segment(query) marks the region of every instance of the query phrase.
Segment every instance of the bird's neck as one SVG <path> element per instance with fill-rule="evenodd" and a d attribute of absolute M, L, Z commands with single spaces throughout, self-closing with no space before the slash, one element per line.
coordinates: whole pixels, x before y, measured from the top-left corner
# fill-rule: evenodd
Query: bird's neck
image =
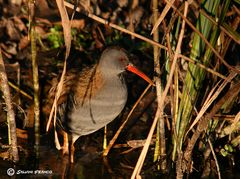
<path fill-rule="evenodd" d="M 119 76 L 119 72 L 112 66 L 108 65 L 108 63 L 100 62 L 97 66 L 97 72 L 98 70 L 101 74 L 104 80 L 108 81 L 109 80 L 114 79 L 112 78 L 117 78 Z"/>

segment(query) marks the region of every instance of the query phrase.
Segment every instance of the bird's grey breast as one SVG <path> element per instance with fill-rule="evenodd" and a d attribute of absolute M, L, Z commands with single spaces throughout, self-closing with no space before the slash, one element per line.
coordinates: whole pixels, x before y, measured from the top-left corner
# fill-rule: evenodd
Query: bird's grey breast
<path fill-rule="evenodd" d="M 103 127 L 109 123 L 117 117 L 125 106 L 127 99 L 127 88 L 124 79 L 119 77 L 120 76 L 116 76 L 105 80 L 104 84 L 100 90 L 93 96 L 90 95 L 90 97 L 85 99 L 83 103 L 75 106 L 74 107 L 69 115 L 69 120 L 68 127 L 72 133 L 79 135 L 86 135 L 91 133 Z M 90 90 L 92 89 L 87 89 Z"/>

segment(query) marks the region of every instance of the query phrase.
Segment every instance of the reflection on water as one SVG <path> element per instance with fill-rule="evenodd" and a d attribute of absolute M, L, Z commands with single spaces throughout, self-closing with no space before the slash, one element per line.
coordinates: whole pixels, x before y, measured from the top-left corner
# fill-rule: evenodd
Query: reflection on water
<path fill-rule="evenodd" d="M 84 151 L 78 148 L 75 152 L 75 159 L 76 159 L 74 164 L 70 164 L 67 156 L 62 156 L 62 153 L 56 149 L 53 143 L 54 139 L 49 134 L 41 136 L 41 145 L 39 148 L 39 159 L 36 159 L 34 152 L 33 141 L 30 137 L 35 137 L 30 134 L 28 139 L 22 139 L 18 138 L 18 145 L 22 147 L 19 148 L 20 160 L 16 165 L 6 160 L 0 159 L 0 179 L 5 178 L 9 178 L 10 174 L 12 177 L 10 178 L 81 178 L 85 178 L 89 179 L 94 178 L 130 178 L 132 170 L 128 168 L 124 171 L 120 169 L 121 162 L 120 158 L 125 158 L 116 153 L 114 157 L 109 156 L 108 158 L 103 159 L 100 152 L 101 148 L 102 140 L 94 136 L 94 138 L 96 145 L 91 147 L 87 146 Z M 7 143 L 6 131 L 0 130 L 0 135 L 2 132 L 0 143 Z M 132 162 L 136 161 L 138 155 L 132 161 Z M 131 163 L 131 166 L 134 166 L 134 164 Z"/>
<path fill-rule="evenodd" d="M 91 140 L 91 145 L 81 145 L 85 147 L 76 146 L 75 160 L 75 164 L 70 164 L 67 156 L 62 156 L 61 151 L 56 150 L 53 144 L 54 139 L 50 138 L 47 135 L 42 137 L 42 146 L 39 147 L 39 157 L 38 161 L 34 155 L 32 144 L 33 142 L 18 140 L 20 154 L 20 160 L 18 164 L 14 164 L 6 160 L 0 159 L 0 179 L 9 178 L 27 178 L 43 178 L 56 179 L 60 178 L 79 179 L 98 179 L 105 178 L 103 179 L 114 178 L 118 179 L 125 178 L 130 178 L 134 167 L 141 151 L 141 147 L 123 155 L 120 153 L 129 149 L 127 148 L 113 149 L 107 158 L 102 158 L 100 153 L 102 140 L 95 136 Z M 176 178 L 175 170 L 173 166 L 169 166 L 169 170 L 167 176 L 163 176 L 160 171 L 157 170 L 157 164 L 152 162 L 153 146 L 149 150 L 149 154 L 145 160 L 143 169 L 141 175 L 142 179 L 155 178 Z M 239 170 L 231 170 L 227 167 L 221 170 L 222 178 L 240 178 Z M 201 173 L 197 171 L 191 174 L 190 178 L 199 178 Z M 0 143 L 6 143 L 7 139 L 1 138 Z M 217 174 L 213 173 L 212 175 L 216 178 Z M 79 142 L 82 144 L 84 143 L 84 139 Z M 201 167 L 195 163 L 195 167 Z M 239 167 L 239 162 L 235 164 Z"/>
<path fill-rule="evenodd" d="M 60 151 L 57 151 L 56 149 L 44 146 L 39 148 L 40 154 L 39 158 L 37 161 L 34 156 L 30 156 L 26 159 L 21 159 L 22 161 L 15 165 L 7 161 L 0 160 L 0 178 L 9 178 L 9 175 L 14 175 L 11 177 L 18 178 L 78 178 L 80 179 L 85 178 L 89 179 L 94 178 L 129 178 L 131 173 L 130 170 L 126 173 L 114 173 L 112 169 L 108 163 L 107 159 L 103 160 L 103 158 L 98 153 L 92 154 L 87 154 L 80 156 L 78 155 L 75 163 L 70 165 L 67 156 L 62 156 Z"/>

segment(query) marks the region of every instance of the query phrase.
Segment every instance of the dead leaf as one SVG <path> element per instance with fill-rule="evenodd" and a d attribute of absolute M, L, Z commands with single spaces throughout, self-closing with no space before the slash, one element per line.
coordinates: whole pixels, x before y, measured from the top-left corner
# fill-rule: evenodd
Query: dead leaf
<path fill-rule="evenodd" d="M 24 37 L 20 39 L 19 46 L 19 50 L 23 50 L 25 48 L 29 45 L 30 41 L 28 37 L 29 36 L 24 36 Z"/>
<path fill-rule="evenodd" d="M 16 55 L 17 53 L 17 44 L 13 42 L 8 41 L 4 44 L 0 44 L 0 47 L 6 52 L 11 55 Z"/>
<path fill-rule="evenodd" d="M 17 29 L 22 32 L 26 32 L 27 34 L 27 28 L 23 21 L 18 17 L 16 16 L 13 17 L 14 24 Z"/>
<path fill-rule="evenodd" d="M 0 155 L 0 159 L 1 157 L 4 161 L 5 160 L 10 158 L 10 154 L 9 151 L 4 151 L 6 152 L 1 152 Z"/>
<path fill-rule="evenodd" d="M 6 32 L 9 38 L 9 40 L 18 41 L 19 41 L 21 37 L 20 38 L 20 33 L 16 28 L 12 20 L 6 20 Z"/>

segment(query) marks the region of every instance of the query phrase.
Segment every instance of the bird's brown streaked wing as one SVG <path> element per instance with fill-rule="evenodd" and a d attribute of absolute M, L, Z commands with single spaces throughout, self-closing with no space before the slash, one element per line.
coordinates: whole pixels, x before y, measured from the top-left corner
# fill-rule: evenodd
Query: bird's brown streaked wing
<path fill-rule="evenodd" d="M 73 103 L 70 105 L 74 105 L 84 103 L 85 100 L 95 96 L 96 92 L 101 89 L 104 83 L 102 76 L 100 72 L 97 68 L 97 64 L 93 66 L 84 68 L 81 72 L 75 71 L 77 70 L 72 70 L 67 73 L 65 77 L 60 96 L 58 100 L 57 104 L 59 108 L 65 108 L 66 103 Z M 58 82 L 57 78 L 54 78 L 51 83 L 52 86 L 48 94 L 48 104 L 50 107 L 53 103 L 56 93 Z"/>
<path fill-rule="evenodd" d="M 61 105 L 61 104 L 66 102 L 69 94 L 73 88 L 75 84 L 75 83 L 78 79 L 78 75 L 75 74 L 77 73 L 70 72 L 72 73 L 68 73 L 65 77 L 64 82 L 62 87 L 60 96 L 58 100 L 57 105 Z M 57 77 L 52 80 L 52 87 L 49 91 L 49 96 L 48 94 L 49 102 L 52 104 L 55 97 L 58 83 Z"/>
<path fill-rule="evenodd" d="M 82 71 L 78 79 L 78 85 L 75 86 L 74 91 L 74 96 L 76 104 L 82 104 L 84 103 L 86 99 L 90 99 L 90 98 L 95 96 L 97 92 L 98 91 L 103 87 L 104 83 L 104 81 L 101 73 L 98 69 L 96 65 L 91 68 L 87 68 Z"/>

